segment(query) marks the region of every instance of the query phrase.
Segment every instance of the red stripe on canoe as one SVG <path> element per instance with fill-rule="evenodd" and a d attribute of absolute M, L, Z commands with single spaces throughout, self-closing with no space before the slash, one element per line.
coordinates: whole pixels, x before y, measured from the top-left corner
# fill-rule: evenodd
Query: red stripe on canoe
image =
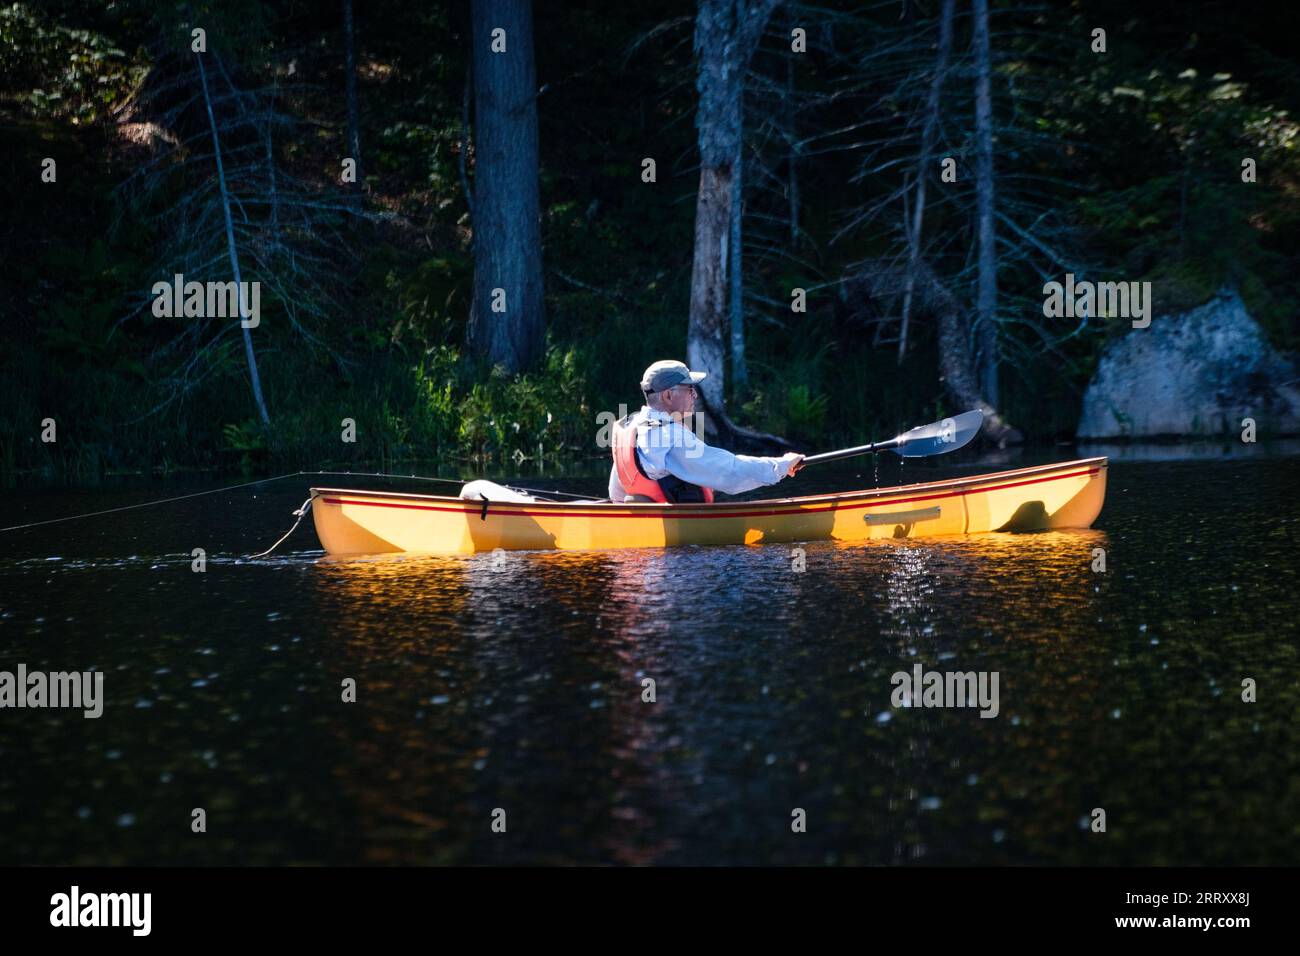
<path fill-rule="evenodd" d="M 731 511 L 721 514 L 691 512 L 678 514 L 650 513 L 613 514 L 599 512 L 539 511 L 513 511 L 489 507 L 489 515 L 500 516 L 635 518 L 712 519 L 743 517 L 761 517 L 790 514 L 806 514 L 896 505 L 910 502 L 934 500 L 987 492 L 1082 476 L 1094 476 L 1100 472 L 1099 468 L 1018 482 L 905 498 L 888 498 L 882 501 L 779 510 L 770 509 L 744 512 Z M 482 512 L 482 504 L 477 504 L 467 508 L 366 501 L 336 498 L 322 498 L 324 502 L 330 504 L 460 513 L 469 516 L 479 516 Z"/>

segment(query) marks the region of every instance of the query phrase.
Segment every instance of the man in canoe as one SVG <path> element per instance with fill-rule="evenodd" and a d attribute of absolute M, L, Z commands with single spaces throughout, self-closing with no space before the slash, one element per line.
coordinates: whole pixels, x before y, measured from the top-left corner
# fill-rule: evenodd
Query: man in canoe
<path fill-rule="evenodd" d="M 738 455 L 707 445 L 682 423 L 695 410 L 696 386 L 708 373 L 690 371 L 685 363 L 664 359 L 647 367 L 640 384 L 647 405 L 613 425 L 611 445 L 613 461 L 609 482 L 610 502 L 656 502 L 673 503 L 712 502 L 715 490 L 731 495 L 776 483 L 799 470 L 804 455 L 789 453 L 779 458 Z"/>

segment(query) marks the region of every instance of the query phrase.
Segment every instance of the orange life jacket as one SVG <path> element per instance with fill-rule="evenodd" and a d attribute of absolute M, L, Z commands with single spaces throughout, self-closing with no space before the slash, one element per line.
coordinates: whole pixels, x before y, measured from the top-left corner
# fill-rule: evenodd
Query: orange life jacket
<path fill-rule="evenodd" d="M 614 464 L 621 484 L 628 495 L 641 495 L 660 503 L 669 503 L 669 496 L 658 480 L 652 479 L 646 474 L 639 461 L 636 444 L 636 426 L 631 424 L 634 416 L 630 415 L 613 425 L 611 447 Z M 713 489 L 700 487 L 670 476 L 669 484 L 675 486 L 672 503 L 676 503 L 682 491 L 691 488 L 699 488 L 706 503 L 712 503 L 714 499 Z M 642 425 L 656 427 L 660 422 L 642 422 Z"/>

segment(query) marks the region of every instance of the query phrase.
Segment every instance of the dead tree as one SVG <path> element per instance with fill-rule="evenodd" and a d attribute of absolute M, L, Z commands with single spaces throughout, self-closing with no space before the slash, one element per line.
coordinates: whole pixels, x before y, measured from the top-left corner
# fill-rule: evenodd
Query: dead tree
<path fill-rule="evenodd" d="M 939 33 L 938 50 L 927 100 L 921 144 L 915 176 L 916 186 L 912 212 L 913 218 L 907 233 L 909 265 L 903 298 L 898 347 L 898 361 L 901 366 L 906 353 L 913 296 L 915 287 L 915 271 L 919 264 L 926 197 L 927 182 L 933 174 L 932 165 L 934 143 L 937 135 L 940 118 L 940 99 L 943 83 L 946 76 L 951 45 L 955 0 L 943 0 L 939 18 Z"/>
<path fill-rule="evenodd" d="M 262 87 L 243 78 L 210 41 L 207 52 L 183 54 L 161 49 L 140 89 L 117 114 L 119 132 L 140 153 L 136 168 L 115 190 L 119 208 L 114 228 L 128 219 L 156 233 L 158 251 L 151 274 L 164 281 L 179 273 L 188 281 L 259 282 L 263 306 L 274 304 L 275 321 L 262 320 L 257 330 L 245 328 L 238 317 L 192 316 L 152 324 L 149 334 L 159 339 L 149 361 L 164 395 L 159 403 L 139 416 L 144 419 L 182 398 L 223 367 L 233 349 L 232 334 L 239 329 L 256 415 L 264 428 L 270 421 L 252 335 L 287 334 L 309 349 L 326 353 L 343 370 L 352 363 L 325 342 L 320 327 L 340 311 L 338 278 L 352 257 L 340 225 L 357 210 L 333 184 L 303 180 L 278 159 L 274 144 L 279 132 L 294 127 L 294 118 L 278 109 L 279 78 Z M 151 309 L 151 291 L 142 288 L 117 325 L 135 322 Z"/>
<path fill-rule="evenodd" d="M 743 136 L 743 86 L 748 66 L 777 0 L 701 0 L 696 19 L 695 37 L 698 101 L 696 120 L 700 158 L 687 348 L 687 364 L 709 373 L 700 390 L 705 403 L 705 435 L 733 443 L 744 431 L 727 417 L 725 401 L 726 350 L 725 343 L 728 255 L 728 245 L 733 239 L 733 211 L 738 203 L 738 164 Z"/>
<path fill-rule="evenodd" d="M 355 181 L 352 192 L 359 194 L 363 183 L 359 126 L 359 115 L 356 84 L 355 35 L 352 0 L 343 0 L 343 15 L 345 58 L 345 90 L 347 121 L 347 136 L 349 153 L 355 164 Z"/>
<path fill-rule="evenodd" d="M 1024 439 L 982 395 L 968 342 L 969 333 L 962 305 L 924 259 L 919 258 L 904 266 L 890 260 L 872 260 L 857 264 L 846 276 L 845 281 L 868 298 L 885 301 L 897 298 L 910 278 L 914 294 L 914 308 L 934 318 L 938 333 L 940 382 L 960 410 L 979 408 L 985 415 L 984 436 L 1000 446 L 1019 443 Z"/>
<path fill-rule="evenodd" d="M 976 157 L 975 168 L 978 233 L 978 280 L 976 329 L 979 346 L 980 387 L 984 395 L 994 406 L 998 400 L 998 347 L 997 286 L 998 254 L 996 246 L 994 195 L 993 131 L 988 0 L 973 0 L 973 46 L 975 66 L 975 125 Z"/>
<path fill-rule="evenodd" d="M 243 317 L 250 306 L 245 300 L 231 210 L 232 201 L 226 180 L 222 157 L 220 139 L 203 61 L 204 53 L 195 52 L 195 57 L 198 67 L 205 108 L 209 122 L 212 139 L 212 151 L 216 172 L 227 247 L 233 279 L 238 290 L 239 314 Z M 263 426 L 270 426 L 270 417 L 264 399 L 250 328 L 241 319 L 240 324 L 253 398 Z"/>
<path fill-rule="evenodd" d="M 897 343 L 901 355 L 915 342 L 919 316 L 933 320 L 941 374 L 946 382 L 966 380 L 953 369 L 971 363 L 978 402 L 997 410 L 997 367 L 982 364 L 985 357 L 1040 360 L 1045 352 L 1064 360 L 1059 346 L 1083 329 L 1053 329 L 1041 321 L 1041 283 L 1066 271 L 1088 272 L 1059 197 L 1072 186 L 1047 173 L 1062 144 L 1021 119 L 1041 115 L 1064 91 L 1036 81 L 1033 61 L 1057 56 L 1053 38 L 1044 38 L 1031 17 L 1000 16 L 998 32 L 957 52 L 957 37 L 976 30 L 975 17 L 965 21 L 958 6 L 941 1 L 934 16 L 915 16 L 921 7 L 909 5 L 910 20 L 889 22 L 882 18 L 855 32 L 864 42 L 845 51 L 838 60 L 862 118 L 850 124 L 825 129 L 805 139 L 804 156 L 848 150 L 861 156 L 853 183 L 862 185 L 869 199 L 845 207 L 831 246 L 850 235 L 896 236 L 877 264 L 901 280 L 856 313 L 876 329 L 875 345 Z M 939 280 L 955 301 L 972 301 L 974 315 L 955 314 L 964 336 L 938 324 L 939 310 L 918 312 L 919 283 L 926 272 Z M 1018 70 L 993 72 L 993 45 L 1015 52 Z M 991 149 L 995 138 L 1001 155 L 1015 157 L 994 173 Z M 937 180 L 941 159 L 953 159 L 955 179 Z M 988 45 L 988 68 L 981 71 L 979 50 Z M 968 83 L 945 83 L 945 77 L 974 78 Z M 990 321 L 976 321 L 982 306 Z M 885 334 L 892 328 L 899 330 L 896 341 Z"/>

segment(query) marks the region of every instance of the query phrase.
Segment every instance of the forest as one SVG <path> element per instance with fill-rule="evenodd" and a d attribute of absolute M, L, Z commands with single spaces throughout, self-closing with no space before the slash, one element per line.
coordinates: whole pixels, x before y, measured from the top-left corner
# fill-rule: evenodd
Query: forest
<path fill-rule="evenodd" d="M 710 373 L 702 397 L 712 440 L 742 451 L 832 449 L 976 406 L 986 409 L 989 442 L 1047 444 L 1074 439 L 1085 393 L 1108 346 L 1141 325 L 1113 308 L 1046 309 L 1047 283 L 1123 283 L 1147 290 L 1155 324 L 1232 291 L 1282 362 L 1300 350 L 1299 7 L 1193 0 L 1094 0 L 893 0 L 881 3 L 708 0 L 638 4 L 504 0 L 393 2 L 30 0 L 0 6 L 0 123 L 4 176 L 0 344 L 0 472 L 76 475 L 412 465 L 507 470 L 566 465 L 608 454 L 595 441 L 600 413 L 640 406 L 639 375 L 654 359 L 679 358 Z M 209 296 L 191 308 L 182 282 L 206 283 Z M 228 301 L 211 308 L 215 283 Z"/>

